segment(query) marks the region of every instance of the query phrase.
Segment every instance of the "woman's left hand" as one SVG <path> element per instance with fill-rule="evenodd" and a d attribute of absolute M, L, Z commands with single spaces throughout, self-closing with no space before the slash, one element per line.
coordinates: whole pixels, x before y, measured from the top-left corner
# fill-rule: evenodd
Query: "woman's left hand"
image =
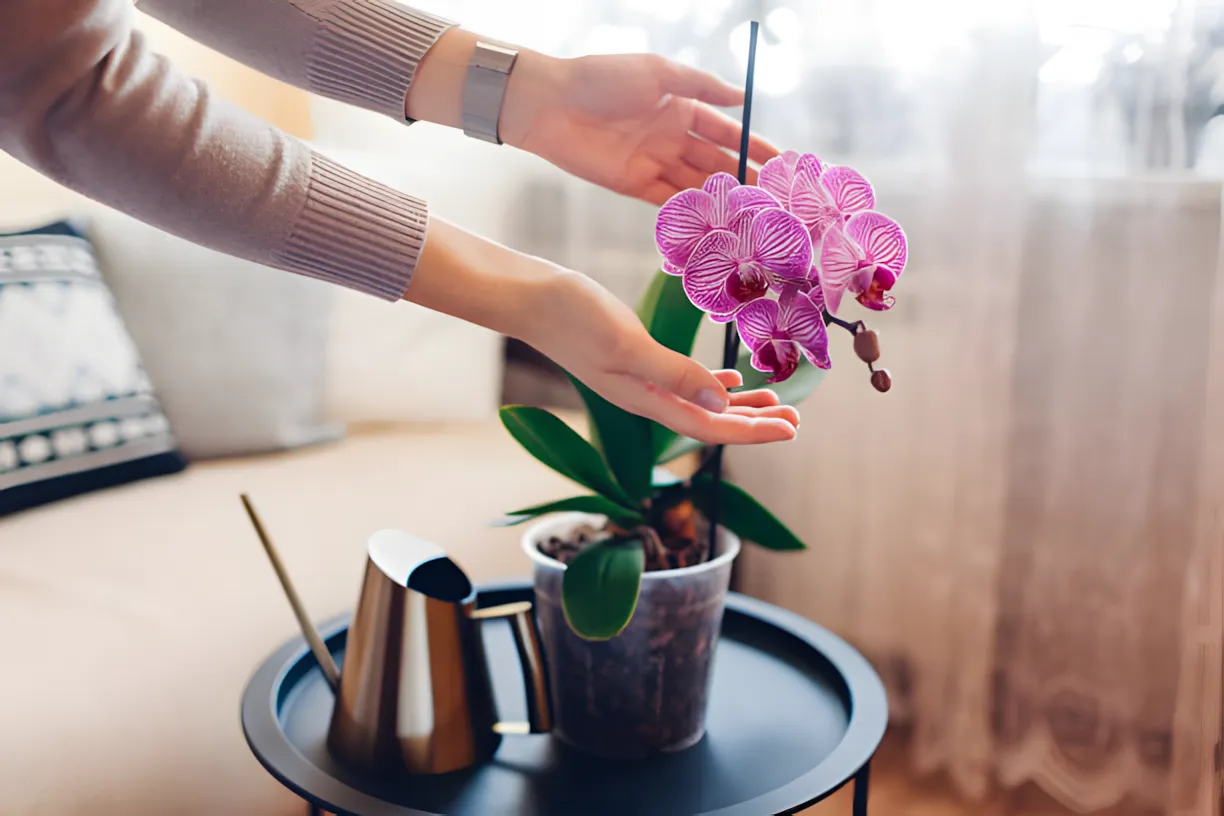
<path fill-rule="evenodd" d="M 528 52 L 521 55 L 510 78 L 500 121 L 500 133 L 505 142 L 540 156 L 567 172 L 617 192 L 659 205 L 682 189 L 700 187 L 709 175 L 721 171 L 736 174 L 742 126 L 712 106 L 741 106 L 745 94 L 710 74 L 651 54 L 602 55 L 560 60 Z M 755 135 L 749 139 L 749 159 L 759 164 L 778 154 L 777 148 Z M 755 183 L 756 170 L 749 168 L 748 183 Z"/>

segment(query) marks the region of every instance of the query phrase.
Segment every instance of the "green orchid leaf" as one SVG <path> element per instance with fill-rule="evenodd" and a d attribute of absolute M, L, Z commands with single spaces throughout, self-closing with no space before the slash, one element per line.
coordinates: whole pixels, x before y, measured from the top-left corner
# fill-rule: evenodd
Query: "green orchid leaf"
<path fill-rule="evenodd" d="M 668 444 L 664 450 L 659 453 L 656 460 L 659 465 L 665 464 L 689 453 L 700 450 L 704 444 L 692 438 L 673 435 L 673 439 Z"/>
<path fill-rule="evenodd" d="M 575 633 L 588 640 L 607 640 L 621 633 L 631 620 L 638 600 L 645 561 L 641 540 L 626 541 L 607 539 L 586 547 L 568 564 L 563 578 L 562 595 L 563 610 L 568 623 Z"/>
<path fill-rule="evenodd" d="M 570 374 L 570 379 L 586 406 L 590 434 L 594 444 L 618 482 L 633 500 L 641 500 L 648 495 L 650 486 L 651 440 L 650 421 L 621 409 L 601 397 Z"/>
<path fill-rule="evenodd" d="M 742 539 L 770 550 L 803 550 L 807 547 L 791 530 L 743 489 L 724 480 L 719 491 L 720 509 L 718 516 L 719 523 L 738 535 Z M 694 479 L 692 497 L 695 505 L 708 517 L 712 506 L 713 480 L 708 474 L 702 474 Z"/>
<path fill-rule="evenodd" d="M 658 454 L 676 434 L 649 420 L 622 410 L 605 400 L 570 374 L 570 379 L 581 397 L 587 410 L 591 439 L 619 483 L 632 498 L 640 500 L 649 495 L 651 470 Z M 691 354 L 702 314 L 687 298 L 680 278 L 658 271 L 638 304 L 637 314 L 653 338 L 666 347 L 686 355 Z"/>
<path fill-rule="evenodd" d="M 602 496 L 596 495 L 582 495 L 568 498 L 516 510 L 493 522 L 493 526 L 514 526 L 544 515 L 557 512 L 579 512 L 603 515 L 622 527 L 633 527 L 646 523 L 644 517 L 638 512 L 620 505 Z"/>
<path fill-rule="evenodd" d="M 682 286 L 682 279 L 659 270 L 637 306 L 637 314 L 653 338 L 664 346 L 687 356 L 691 356 L 703 313 L 691 303 Z"/>
<path fill-rule="evenodd" d="M 504 406 L 499 412 L 502 423 L 514 438 L 532 455 L 551 469 L 620 505 L 631 508 L 638 505 L 619 484 L 596 449 L 560 419 L 546 410 L 530 406 Z"/>
<path fill-rule="evenodd" d="M 668 274 L 660 270 L 655 275 L 639 303 L 637 311 L 639 317 L 654 339 L 664 346 L 687 356 L 691 356 L 703 314 L 689 299 L 683 289 L 682 278 Z M 660 454 L 678 437 L 676 433 L 658 423 L 647 422 L 650 437 L 651 463 L 658 463 Z"/>

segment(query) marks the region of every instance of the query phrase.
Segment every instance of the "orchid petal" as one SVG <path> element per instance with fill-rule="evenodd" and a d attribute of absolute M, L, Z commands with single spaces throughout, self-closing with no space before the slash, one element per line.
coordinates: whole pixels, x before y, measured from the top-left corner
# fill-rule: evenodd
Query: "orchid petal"
<path fill-rule="evenodd" d="M 796 167 L 801 157 L 796 151 L 787 151 L 777 156 L 772 158 L 763 165 L 758 174 L 758 184 L 760 188 L 770 193 L 783 208 L 790 208 L 791 193 Z"/>
<path fill-rule="evenodd" d="M 728 209 L 733 218 L 735 213 L 769 208 L 777 208 L 781 206 L 775 197 L 765 190 L 759 187 L 748 185 L 744 185 L 731 190 L 727 197 Z"/>
<path fill-rule="evenodd" d="M 701 189 L 708 194 L 715 197 L 722 196 L 726 196 L 730 191 L 739 186 L 738 180 L 730 174 L 725 172 L 718 172 L 708 176 Z"/>
<path fill-rule="evenodd" d="M 871 278 L 859 291 L 856 298 L 864 307 L 877 311 L 884 311 L 890 309 L 895 304 L 895 299 L 888 292 L 896 282 L 896 275 L 888 266 L 867 266 L 872 272 Z"/>
<path fill-rule="evenodd" d="M 852 278 L 847 288 L 856 292 L 862 292 L 867 290 L 871 285 L 875 277 L 877 268 L 874 264 L 864 261 L 860 266 L 858 273 Z"/>
<path fill-rule="evenodd" d="M 708 192 L 690 189 L 678 193 L 670 198 L 660 209 L 656 223 L 656 244 L 664 259 L 675 267 L 684 267 L 698 242 L 715 226 L 715 199 Z"/>
<path fill-rule="evenodd" d="M 875 311 L 886 311 L 892 308 L 895 304 L 895 297 L 889 294 L 882 294 L 875 298 L 871 298 L 866 294 L 860 294 L 856 298 L 861 305 L 866 308 Z"/>
<path fill-rule="evenodd" d="M 820 266 L 820 275 L 825 287 L 825 293 L 827 298 L 830 285 L 845 288 L 860 271 L 864 257 L 863 250 L 840 229 L 829 230 L 824 237 L 821 247 Z"/>
<path fill-rule="evenodd" d="M 831 367 L 831 360 L 828 349 L 828 338 L 827 332 L 823 334 L 819 343 L 812 346 L 799 345 L 804 356 L 816 367 L 828 371 Z"/>
<path fill-rule="evenodd" d="M 872 283 L 885 291 L 891 289 L 898 277 L 896 273 L 888 266 L 879 264 L 876 268 Z"/>
<path fill-rule="evenodd" d="M 757 212 L 751 226 L 749 246 L 752 258 L 773 275 L 784 280 L 806 281 L 812 261 L 810 236 L 800 220 L 783 209 L 767 209 Z"/>
<path fill-rule="evenodd" d="M 800 162 L 797 168 L 791 194 L 790 210 L 809 229 L 814 240 L 819 239 L 830 227 L 841 222 L 842 218 L 828 190 L 821 181 L 821 174 L 818 162 Z"/>
<path fill-rule="evenodd" d="M 783 332 L 798 343 L 803 352 L 813 364 L 825 369 L 829 368 L 831 364 L 828 353 L 828 338 L 823 316 L 822 306 L 817 304 L 808 294 L 793 290 L 784 294 L 779 304 L 781 312 L 778 321 Z"/>
<path fill-rule="evenodd" d="M 729 293 L 727 285 L 732 276 L 737 275 L 740 262 L 739 254 L 740 244 L 734 233 L 726 230 L 713 230 L 698 243 L 691 256 L 683 274 L 683 287 L 691 302 L 703 311 L 718 314 L 730 314 L 741 306 L 742 302 Z"/>
<path fill-rule="evenodd" d="M 830 195 L 833 204 L 844 217 L 860 211 L 869 210 L 875 205 L 874 192 L 869 182 L 855 170 L 844 166 L 830 166 L 825 168 L 820 178 L 821 182 Z"/>
<path fill-rule="evenodd" d="M 847 237 L 841 229 L 831 229 L 824 237 L 821 245 L 820 266 L 820 277 L 826 309 L 833 314 L 837 312 L 843 294 L 862 267 L 863 255 L 861 248 Z"/>
<path fill-rule="evenodd" d="M 904 269 L 907 261 L 907 240 L 901 227 L 893 220 L 877 212 L 864 212 L 853 215 L 846 225 L 846 235 L 861 247 L 865 258 L 875 264 L 889 267 L 894 282 Z"/>
<path fill-rule="evenodd" d="M 823 174 L 825 167 L 821 161 L 814 154 L 808 153 L 804 153 L 799 158 L 796 164 L 796 173 L 801 171 L 813 174 L 818 177 Z"/>
<path fill-rule="evenodd" d="M 751 209 L 739 211 L 733 214 L 725 228 L 736 235 L 743 256 L 748 256 L 751 243 L 751 229 L 757 215 L 760 211 Z"/>
<path fill-rule="evenodd" d="M 832 286 L 822 283 L 822 298 L 825 302 L 825 308 L 831 314 L 836 314 L 843 296 L 846 290 L 846 286 Z"/>
<path fill-rule="evenodd" d="M 759 348 L 753 351 L 751 358 L 751 364 L 756 370 L 771 374 L 765 381 L 772 383 L 784 381 L 792 375 L 797 368 L 800 360 L 800 350 L 797 344 L 788 340 L 775 339 L 762 344 Z"/>
<path fill-rule="evenodd" d="M 822 287 L 817 272 L 817 268 L 814 265 L 809 276 L 810 287 L 805 293 L 815 307 L 821 310 L 825 309 L 825 304 Z"/>
<path fill-rule="evenodd" d="M 729 205 L 729 196 L 739 185 L 738 179 L 725 172 L 717 172 L 708 177 L 701 190 L 712 196 L 714 202 L 713 215 L 713 226 L 722 227 L 726 226 L 732 210 Z"/>
<path fill-rule="evenodd" d="M 682 276 L 684 271 L 682 267 L 675 266 L 665 259 L 662 264 L 662 271 L 669 275 L 678 276 Z"/>
<path fill-rule="evenodd" d="M 745 345 L 754 351 L 763 343 L 773 338 L 778 324 L 779 305 L 777 301 L 762 298 L 745 305 L 736 316 L 737 329 Z"/>

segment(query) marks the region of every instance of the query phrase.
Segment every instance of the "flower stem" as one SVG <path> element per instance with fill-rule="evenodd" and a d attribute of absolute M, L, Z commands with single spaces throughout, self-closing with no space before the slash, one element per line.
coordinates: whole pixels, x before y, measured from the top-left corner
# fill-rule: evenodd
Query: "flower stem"
<path fill-rule="evenodd" d="M 748 54 L 738 170 L 738 180 L 741 185 L 746 184 L 751 112 L 753 93 L 756 51 L 759 23 L 755 20 L 750 23 L 750 38 Z M 721 497 L 720 499 L 723 468 L 724 446 L 720 445 L 715 448 L 712 461 L 713 479 L 709 518 L 709 538 L 706 561 L 713 560 L 716 554 Z M 722 367 L 726 369 L 735 369 L 738 356 L 740 340 L 736 326 L 734 321 L 727 324 L 725 332 Z"/>
<path fill-rule="evenodd" d="M 863 325 L 861 321 L 857 321 L 852 323 L 847 321 L 842 320 L 834 316 L 826 310 L 823 313 L 824 320 L 826 325 L 833 324 L 838 326 L 848 331 L 852 335 L 856 334 L 861 326 Z"/>

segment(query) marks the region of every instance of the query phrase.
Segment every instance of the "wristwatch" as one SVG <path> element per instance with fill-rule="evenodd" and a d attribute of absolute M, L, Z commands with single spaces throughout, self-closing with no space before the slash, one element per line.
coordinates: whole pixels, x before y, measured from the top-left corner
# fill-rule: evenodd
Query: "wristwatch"
<path fill-rule="evenodd" d="M 516 50 L 499 45 L 478 41 L 468 66 L 462 100 L 462 127 L 466 135 L 497 144 L 502 144 L 498 131 L 498 121 L 510 72 L 518 55 Z"/>

